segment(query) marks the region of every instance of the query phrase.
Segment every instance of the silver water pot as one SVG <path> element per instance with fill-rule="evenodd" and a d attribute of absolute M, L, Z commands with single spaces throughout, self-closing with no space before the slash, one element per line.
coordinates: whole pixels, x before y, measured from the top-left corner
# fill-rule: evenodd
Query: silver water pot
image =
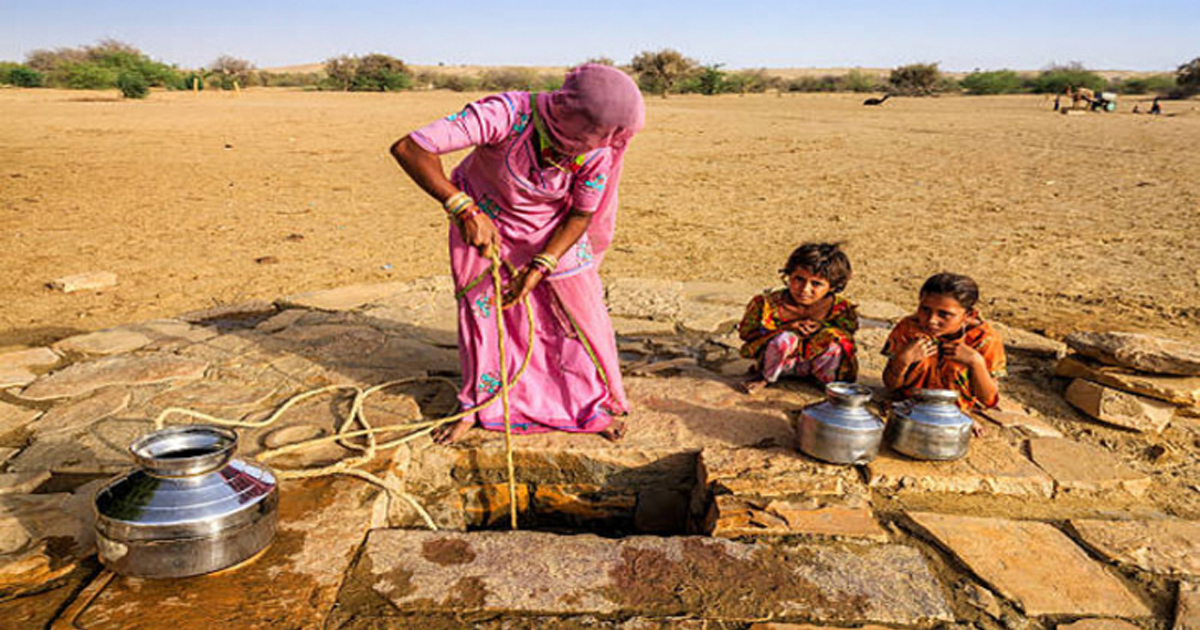
<path fill-rule="evenodd" d="M 233 458 L 238 439 L 233 431 L 210 426 L 196 425 L 160 430 L 141 437 L 129 447 L 140 469 L 118 478 L 100 490 L 95 497 L 97 544 L 102 563 L 119 574 L 150 578 L 182 577 L 209 573 L 238 564 L 254 556 L 272 541 L 276 532 L 278 493 L 275 475 L 264 466 Z"/>
<path fill-rule="evenodd" d="M 871 461 L 877 454 L 883 437 L 884 423 L 866 407 L 871 398 L 871 389 L 862 385 L 843 382 L 833 382 L 825 386 L 826 400 L 803 409 L 799 423 L 798 446 L 801 451 L 817 459 L 836 464 L 863 464 Z"/>
<path fill-rule="evenodd" d="M 923 460 L 952 460 L 961 458 L 967 453 L 972 430 L 973 420 L 957 407 L 958 394 L 955 390 L 933 389 L 920 389 L 915 392 L 915 400 L 900 402 L 893 406 L 889 428 L 889 436 L 891 447 L 898 452 L 913 458 Z"/>

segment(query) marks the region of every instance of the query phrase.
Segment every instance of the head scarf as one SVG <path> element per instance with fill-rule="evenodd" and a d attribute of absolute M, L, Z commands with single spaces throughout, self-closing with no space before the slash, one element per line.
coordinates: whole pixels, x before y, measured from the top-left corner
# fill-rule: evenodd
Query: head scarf
<path fill-rule="evenodd" d="M 645 117 L 644 102 L 636 83 L 625 73 L 613 67 L 597 64 L 584 64 L 570 71 L 560 89 L 537 95 L 537 108 L 555 142 L 565 153 L 574 155 L 605 147 L 613 151 L 607 186 L 589 226 L 588 235 L 598 262 L 611 243 L 615 227 L 619 183 L 627 144 L 644 125 Z"/>

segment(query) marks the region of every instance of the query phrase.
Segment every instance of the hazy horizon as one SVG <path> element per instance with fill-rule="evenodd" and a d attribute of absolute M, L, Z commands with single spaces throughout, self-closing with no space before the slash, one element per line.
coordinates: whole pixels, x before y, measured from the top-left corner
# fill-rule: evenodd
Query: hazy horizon
<path fill-rule="evenodd" d="M 168 5 L 143 0 L 78 2 L 50 0 L 35 3 L 0 0 L 0 61 L 22 61 L 32 50 L 87 45 L 108 37 L 133 44 L 154 59 L 187 67 L 200 67 L 227 53 L 266 68 L 317 63 L 338 55 L 382 52 L 416 65 L 521 65 L 566 66 L 603 55 L 623 64 L 640 51 L 671 47 L 704 63 L 721 63 L 730 68 L 889 67 L 916 62 L 939 62 L 946 71 L 965 72 L 978 68 L 1036 70 L 1051 64 L 1078 61 L 1095 70 L 1166 71 L 1200 55 L 1200 3 L 1177 0 L 1125 2 L 1071 0 L 1052 4 L 1020 0 L 999 6 L 974 7 L 943 0 L 919 0 L 908 3 L 863 2 L 849 7 L 810 2 L 770 3 L 755 0 L 732 7 L 718 2 L 667 0 L 653 4 L 616 0 L 601 7 L 574 4 L 542 7 L 506 2 L 387 3 L 376 0 L 351 0 L 341 3 L 271 0 L 245 5 L 228 0 Z"/>

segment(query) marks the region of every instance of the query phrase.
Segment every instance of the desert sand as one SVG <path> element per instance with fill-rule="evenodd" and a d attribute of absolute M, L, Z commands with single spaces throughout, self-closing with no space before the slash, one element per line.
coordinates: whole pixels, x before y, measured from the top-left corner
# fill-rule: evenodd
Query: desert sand
<path fill-rule="evenodd" d="M 1164 117 L 1131 116 L 1132 97 L 1114 114 L 1058 115 L 1043 96 L 895 98 L 882 107 L 863 108 L 860 95 L 772 95 L 648 98 L 648 125 L 628 154 L 617 240 L 606 262 L 607 275 L 743 282 L 748 296 L 777 282 L 776 272 L 794 245 L 813 238 L 844 241 L 856 268 L 849 295 L 910 306 L 924 277 L 943 269 L 970 274 L 982 284 L 984 315 L 1056 336 L 1075 329 L 1139 330 L 1200 341 L 1200 102 L 1167 102 Z M 390 143 L 415 127 L 453 111 L 480 95 L 437 92 L 358 94 L 255 89 L 234 93 L 154 93 L 146 101 L 122 101 L 113 93 L 9 89 L 0 95 L 0 304 L 0 348 L 47 342 L 72 333 L 214 306 L 354 283 L 402 280 L 448 272 L 442 211 L 403 176 L 386 152 Z M 115 271 L 120 283 L 109 290 L 64 294 L 45 287 L 54 278 L 87 271 Z"/>

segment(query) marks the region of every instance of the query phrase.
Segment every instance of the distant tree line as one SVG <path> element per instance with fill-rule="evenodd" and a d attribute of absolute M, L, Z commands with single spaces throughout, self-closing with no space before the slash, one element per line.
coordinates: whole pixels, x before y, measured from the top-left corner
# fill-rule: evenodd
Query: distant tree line
<path fill-rule="evenodd" d="M 378 52 L 360 56 L 343 55 L 326 60 L 322 72 L 282 73 L 259 70 L 249 61 L 223 54 L 204 68 L 187 70 L 152 59 L 132 45 L 107 38 L 91 46 L 32 51 L 23 64 L 0 62 L 0 83 L 21 87 L 46 87 L 88 89 L 119 89 L 127 97 L 142 98 L 153 88 L 178 89 L 231 89 L 260 86 L 345 91 L 392 91 L 418 89 L 444 89 L 458 91 L 552 90 L 560 86 L 564 77 L 521 67 L 488 68 L 478 75 L 439 69 L 415 72 L 400 59 Z M 1011 70 L 974 71 L 957 80 L 943 73 L 936 63 L 917 63 L 900 66 L 885 74 L 856 69 L 844 74 L 815 75 L 786 79 L 763 69 L 725 70 L 722 63 L 702 63 L 671 48 L 639 52 L 624 67 L 605 57 L 591 58 L 589 62 L 619 67 L 636 79 L 643 91 L 665 97 L 670 94 L 742 94 L 767 92 L 885 92 L 898 95 L 921 96 L 959 92 L 971 94 L 1061 93 L 1067 86 L 1116 91 L 1128 94 L 1156 94 L 1183 98 L 1200 92 L 1200 57 L 1178 66 L 1177 72 L 1109 80 L 1077 63 L 1052 65 L 1037 73 L 1021 73 Z"/>

